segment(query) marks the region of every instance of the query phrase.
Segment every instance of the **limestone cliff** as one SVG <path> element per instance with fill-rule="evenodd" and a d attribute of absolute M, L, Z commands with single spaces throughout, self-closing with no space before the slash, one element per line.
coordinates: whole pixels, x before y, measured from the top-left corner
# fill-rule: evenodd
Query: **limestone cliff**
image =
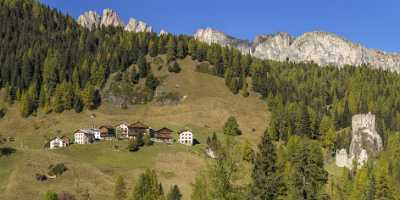
<path fill-rule="evenodd" d="M 101 22 L 101 17 L 94 11 L 90 11 L 86 12 L 80 16 L 79 17 L 77 23 L 78 21 L 78 24 L 89 29 L 90 30 L 94 29 L 99 27 Z"/>
<path fill-rule="evenodd" d="M 116 27 L 120 26 L 124 26 L 124 24 L 121 19 L 120 19 L 118 14 L 113 10 L 109 9 L 104 9 L 103 11 L 103 15 L 101 19 L 101 24 L 99 25 L 107 27 L 110 26 Z"/>
<path fill-rule="evenodd" d="M 145 22 L 137 20 L 133 18 L 131 18 L 128 23 L 126 27 L 125 28 L 126 31 L 135 32 L 152 32 L 152 27 L 146 24 Z"/>
<path fill-rule="evenodd" d="M 236 39 L 221 32 L 210 28 L 199 29 L 194 36 L 197 40 L 208 43 L 217 43 L 226 46 L 231 46 L 239 49 L 244 53 L 249 53 L 254 56 L 263 59 L 267 59 L 280 61 L 309 62 L 311 61 L 322 66 L 332 65 L 340 67 L 346 65 L 356 65 L 354 66 L 368 65 L 374 68 L 380 68 L 400 72 L 400 55 L 387 53 L 377 50 L 365 48 L 361 45 L 347 40 L 334 34 L 325 32 L 309 32 L 297 37 L 293 37 L 286 33 L 281 32 L 273 35 L 260 35 L 252 42 Z"/>

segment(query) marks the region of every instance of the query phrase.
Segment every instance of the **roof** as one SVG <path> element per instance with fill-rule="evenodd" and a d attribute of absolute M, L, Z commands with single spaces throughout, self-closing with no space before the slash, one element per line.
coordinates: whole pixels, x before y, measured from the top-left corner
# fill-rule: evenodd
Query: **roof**
<path fill-rule="evenodd" d="M 103 125 L 99 127 L 99 129 L 104 128 L 111 129 L 115 128 L 113 126 L 109 125 Z"/>
<path fill-rule="evenodd" d="M 148 126 L 141 122 L 136 122 L 134 123 L 129 125 L 130 128 L 141 128 L 145 129 L 150 128 Z"/>
<path fill-rule="evenodd" d="M 163 133 L 168 132 L 170 133 L 174 132 L 174 131 L 168 128 L 164 127 L 156 131 L 158 133 Z"/>
<path fill-rule="evenodd" d="M 86 134 L 95 134 L 96 131 L 100 131 L 97 129 L 80 129 L 76 131 L 75 132 L 75 133 L 80 132 Z"/>

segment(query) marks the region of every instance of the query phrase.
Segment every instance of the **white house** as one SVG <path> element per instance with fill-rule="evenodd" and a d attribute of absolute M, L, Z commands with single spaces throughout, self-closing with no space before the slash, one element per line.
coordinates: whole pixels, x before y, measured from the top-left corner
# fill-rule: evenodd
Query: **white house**
<path fill-rule="evenodd" d="M 121 131 L 117 134 L 121 134 L 118 136 L 123 137 L 128 137 L 129 129 L 129 125 L 127 123 L 123 123 L 121 124 L 116 128 L 119 128 L 120 130 Z"/>
<path fill-rule="evenodd" d="M 92 129 L 80 129 L 74 133 L 74 140 L 76 144 L 90 144 L 94 142 L 95 140 L 95 136 L 96 130 Z"/>
<path fill-rule="evenodd" d="M 59 138 L 61 137 L 57 137 L 53 139 L 49 142 L 49 145 L 50 149 L 54 149 L 67 147 L 69 144 L 69 139 L 68 139 L 65 137 Z"/>
<path fill-rule="evenodd" d="M 178 142 L 181 144 L 188 145 L 188 146 L 192 146 L 193 144 L 193 133 L 189 131 L 184 131 L 180 133 L 179 136 Z"/>

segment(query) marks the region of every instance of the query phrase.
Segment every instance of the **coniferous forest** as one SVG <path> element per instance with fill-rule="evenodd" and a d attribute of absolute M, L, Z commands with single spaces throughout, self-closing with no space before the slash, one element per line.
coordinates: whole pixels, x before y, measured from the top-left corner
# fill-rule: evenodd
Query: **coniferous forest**
<path fill-rule="evenodd" d="M 166 34 L 160 36 L 155 33 L 134 33 L 123 31 L 123 28 L 103 27 L 91 31 L 79 26 L 72 17 L 31 0 L 0 0 L 0 85 L 4 100 L 10 105 L 17 105 L 22 116 L 28 117 L 39 112 L 48 113 L 52 112 L 61 113 L 66 110 L 74 110 L 78 112 L 95 109 L 102 104 L 101 90 L 112 74 L 127 72 L 131 65 L 137 66 L 137 70 L 130 70 L 122 79 L 137 85 L 141 79 L 146 81 L 144 95 L 153 94 L 159 83 L 158 77 L 154 76 L 149 65 L 149 58 L 165 55 L 168 62 L 189 57 L 198 62 L 197 71 L 221 77 L 233 94 L 247 96 L 253 91 L 268 102 L 271 119 L 259 146 L 250 152 L 249 162 L 252 166 L 251 184 L 243 186 L 235 184 L 238 158 L 234 148 L 235 141 L 220 141 L 214 140 L 213 145 L 218 151 L 218 158 L 198 177 L 193 185 L 192 199 L 200 200 L 217 199 L 252 199 L 256 200 L 293 199 L 347 199 L 384 200 L 399 199 L 400 171 L 400 137 L 397 133 L 400 129 L 400 75 L 392 72 L 369 68 L 368 66 L 321 67 L 312 63 L 278 62 L 258 59 L 248 55 L 244 55 L 235 49 L 214 44 L 210 45 L 197 41 L 192 36 Z M 331 159 L 339 148 L 348 148 L 350 141 L 349 130 L 352 114 L 372 112 L 376 115 L 378 132 L 383 140 L 384 151 L 360 170 L 344 170 L 342 174 L 333 181 L 328 181 L 329 177 L 324 167 L 324 159 Z M 170 71 L 179 73 L 179 67 L 172 63 Z"/>

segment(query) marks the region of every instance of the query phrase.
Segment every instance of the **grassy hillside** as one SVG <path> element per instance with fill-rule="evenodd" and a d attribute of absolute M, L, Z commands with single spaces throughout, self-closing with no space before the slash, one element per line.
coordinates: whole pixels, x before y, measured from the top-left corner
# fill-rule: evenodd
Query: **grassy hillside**
<path fill-rule="evenodd" d="M 178 74 L 168 74 L 164 68 L 160 71 L 153 69 L 157 76 L 162 77 L 162 86 L 171 91 L 176 91 L 187 98 L 178 105 L 174 106 L 160 106 L 153 103 L 142 105 L 129 106 L 126 111 L 104 103 L 99 109 L 78 114 L 70 111 L 59 114 L 39 114 L 26 118 L 20 117 L 16 107 L 10 107 L 6 116 L 0 120 L 0 133 L 4 136 L 12 136 L 17 139 L 13 144 L 17 149 L 17 153 L 9 157 L 0 157 L 0 199 L 35 199 L 48 190 L 76 192 L 77 184 L 89 189 L 93 199 L 109 199 L 113 196 L 114 182 L 118 175 L 124 175 L 130 191 L 139 173 L 148 167 L 156 170 L 167 192 L 172 184 L 178 184 L 182 191 L 185 199 L 189 199 L 191 191 L 190 183 L 194 180 L 196 173 L 205 166 L 206 162 L 203 152 L 206 137 L 213 132 L 221 133 L 223 124 L 230 115 L 235 116 L 243 132 L 239 140 L 255 143 L 266 128 L 268 118 L 266 103 L 253 94 L 246 98 L 239 95 L 233 95 L 224 84 L 224 79 L 206 74 L 195 72 L 195 63 L 189 58 L 179 61 L 182 71 Z M 108 141 L 90 145 L 74 145 L 69 148 L 55 151 L 46 150 L 42 148 L 46 137 L 65 134 L 71 136 L 74 130 L 81 128 L 89 127 L 92 123 L 90 117 L 93 113 L 96 117 L 94 123 L 98 126 L 104 124 L 116 125 L 122 122 L 132 123 L 137 120 L 143 121 L 155 128 L 168 127 L 176 130 L 180 128 L 191 128 L 201 144 L 194 147 L 187 147 L 180 145 L 171 145 L 157 144 L 153 146 L 142 148 L 139 152 L 131 153 L 126 150 L 127 141 L 120 141 L 121 151 L 114 151 L 112 143 Z M 35 181 L 35 173 L 44 173 L 49 165 L 64 161 L 69 169 L 65 174 L 55 180 L 42 183 Z"/>

